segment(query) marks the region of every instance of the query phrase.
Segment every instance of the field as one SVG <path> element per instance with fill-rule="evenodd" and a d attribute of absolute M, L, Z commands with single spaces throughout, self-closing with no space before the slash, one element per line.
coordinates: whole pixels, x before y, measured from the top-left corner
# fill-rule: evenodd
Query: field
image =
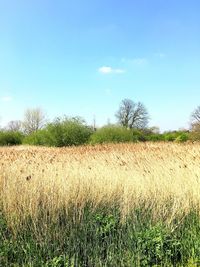
<path fill-rule="evenodd" d="M 23 146 L 16 147 L 0 148 L 0 266 L 96 266 L 199 266 L 200 258 L 200 144 L 152 143 L 124 144 L 74 147 L 64 148 L 51 148 Z"/>

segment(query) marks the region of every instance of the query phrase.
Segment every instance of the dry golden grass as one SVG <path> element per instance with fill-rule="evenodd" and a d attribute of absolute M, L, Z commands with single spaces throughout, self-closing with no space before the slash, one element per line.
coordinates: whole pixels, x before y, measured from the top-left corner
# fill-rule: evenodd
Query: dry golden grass
<path fill-rule="evenodd" d="M 56 211 L 63 207 L 67 210 L 71 205 L 75 206 L 80 212 L 87 202 L 92 203 L 93 208 L 103 204 L 107 205 L 118 204 L 123 218 L 135 208 L 141 207 L 145 210 L 151 209 L 155 220 L 161 219 L 169 223 L 177 216 L 184 216 L 193 209 L 200 211 L 200 144 L 149 143 L 143 143 L 139 144 L 125 144 L 61 148 L 23 147 L 0 148 L 0 209 L 6 214 L 8 219 L 12 217 L 20 219 L 30 214 L 35 219 L 41 207 L 47 208 L 52 216 L 56 215 Z"/>

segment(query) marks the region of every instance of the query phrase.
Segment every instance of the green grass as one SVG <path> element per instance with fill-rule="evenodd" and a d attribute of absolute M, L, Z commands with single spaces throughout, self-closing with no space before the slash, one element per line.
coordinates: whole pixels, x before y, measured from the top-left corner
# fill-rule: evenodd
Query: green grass
<path fill-rule="evenodd" d="M 64 266 L 68 267 L 91 267 L 95 266 L 99 267 L 103 266 L 107 267 L 120 266 L 126 267 L 131 266 L 199 266 L 200 262 L 200 217 L 194 212 L 189 214 L 181 221 L 174 221 L 171 225 L 167 225 L 163 222 L 153 222 L 150 211 L 146 213 L 141 210 L 135 210 L 125 221 L 121 222 L 118 207 L 100 207 L 94 210 L 88 205 L 80 215 L 74 207 L 67 215 L 64 210 L 60 210 L 55 221 L 46 213 L 42 212 L 35 221 L 28 218 L 15 228 L 11 228 L 6 221 L 5 217 L 1 212 L 0 219 L 0 266 L 32 266 L 37 267 L 41 266 L 52 267 Z"/>

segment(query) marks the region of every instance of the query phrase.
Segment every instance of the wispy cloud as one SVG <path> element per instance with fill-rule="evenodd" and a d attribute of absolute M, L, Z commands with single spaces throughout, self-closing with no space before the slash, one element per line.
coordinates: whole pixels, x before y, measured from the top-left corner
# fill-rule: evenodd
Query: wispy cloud
<path fill-rule="evenodd" d="M 4 102 L 9 102 L 13 100 L 14 99 L 10 96 L 4 96 L 0 98 L 1 101 Z"/>
<path fill-rule="evenodd" d="M 136 58 L 122 58 L 121 61 L 123 63 L 127 63 L 132 65 L 143 66 L 148 64 L 148 59 L 144 57 L 140 57 Z"/>
<path fill-rule="evenodd" d="M 109 66 L 103 66 L 99 68 L 98 71 L 103 74 L 113 74 L 111 73 L 117 74 L 121 74 L 125 72 L 125 71 L 126 70 L 122 69 L 113 68 Z"/>

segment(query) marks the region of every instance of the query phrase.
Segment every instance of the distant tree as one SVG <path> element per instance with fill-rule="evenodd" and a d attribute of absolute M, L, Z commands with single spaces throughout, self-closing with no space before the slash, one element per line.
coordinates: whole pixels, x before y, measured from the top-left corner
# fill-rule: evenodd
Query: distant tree
<path fill-rule="evenodd" d="M 134 128 L 143 129 L 147 127 L 149 119 L 149 115 L 147 110 L 145 106 L 140 102 L 136 103 L 129 99 L 123 99 L 121 103 L 119 109 L 116 114 L 116 116 L 120 125 L 121 125 L 128 128 Z"/>
<path fill-rule="evenodd" d="M 46 118 L 45 114 L 41 108 L 34 108 L 32 109 L 27 109 L 24 114 L 23 129 L 25 133 L 30 134 L 37 131 L 38 130 L 43 128 L 46 122 Z"/>
<path fill-rule="evenodd" d="M 149 128 L 149 131 L 153 133 L 154 134 L 159 134 L 160 132 L 160 131 L 159 127 L 155 126 L 153 126 Z"/>
<path fill-rule="evenodd" d="M 191 120 L 192 124 L 195 124 L 200 123 L 200 106 L 199 106 L 192 112 L 191 116 Z"/>
<path fill-rule="evenodd" d="M 19 120 L 14 120 L 12 121 L 11 121 L 7 124 L 6 129 L 10 131 L 18 131 L 22 130 L 22 122 Z"/>
<path fill-rule="evenodd" d="M 198 140 L 199 142 L 200 138 L 200 123 L 198 122 L 194 123 L 191 124 L 190 135 L 189 135 L 191 140 L 196 141 Z"/>
<path fill-rule="evenodd" d="M 199 132 L 200 134 L 200 123 L 193 123 L 192 126 L 191 130 L 194 132 Z"/>

